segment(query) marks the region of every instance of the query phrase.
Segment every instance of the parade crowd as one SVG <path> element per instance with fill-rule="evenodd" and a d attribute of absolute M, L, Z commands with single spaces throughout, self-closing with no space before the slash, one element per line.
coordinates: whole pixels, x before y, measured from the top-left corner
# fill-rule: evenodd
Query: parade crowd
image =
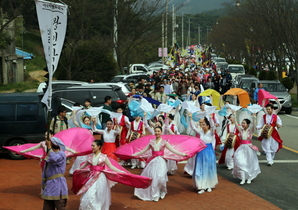
<path fill-rule="evenodd" d="M 44 148 L 44 154 L 42 158 L 42 182 L 41 197 L 45 200 L 43 209 L 65 209 L 67 198 L 67 187 L 65 178 L 66 162 L 73 164 L 69 172 L 73 177 L 72 191 L 76 194 L 81 196 L 80 209 L 109 209 L 111 202 L 111 193 L 110 188 L 117 182 L 135 187 L 134 195 L 145 201 L 157 201 L 165 198 L 167 191 L 168 174 L 174 174 L 177 169 L 177 163 L 182 160 L 188 160 L 183 170 L 193 178 L 193 185 L 199 194 L 212 191 L 218 183 L 216 160 L 216 154 L 218 150 L 222 151 L 218 164 L 225 164 L 234 178 L 240 179 L 240 184 L 250 184 L 261 173 L 258 160 L 259 150 L 252 142 L 253 135 L 257 134 L 262 142 L 262 150 L 265 152 L 269 167 L 273 164 L 275 155 L 282 146 L 282 141 L 277 130 L 283 125 L 277 114 L 281 108 L 274 110 L 272 104 L 262 100 L 262 106 L 250 104 L 246 107 L 238 106 L 237 96 L 233 96 L 233 101 L 228 101 L 224 94 L 231 88 L 232 78 L 230 73 L 216 68 L 216 64 L 202 67 L 190 64 L 188 68 L 173 68 L 169 70 L 162 69 L 154 74 L 149 80 L 139 79 L 137 84 L 130 83 L 131 93 L 127 101 L 128 105 L 126 109 L 119 107 L 114 111 L 111 106 L 112 100 L 110 96 L 105 97 L 104 107 L 93 107 L 89 99 L 84 100 L 82 107 L 78 102 L 74 105 L 72 113 L 67 119 L 65 107 L 60 107 L 57 115 L 52 120 L 50 127 L 50 134 L 38 148 Z M 79 156 L 72 159 L 68 158 L 66 154 L 77 154 L 74 149 L 65 147 L 64 142 L 54 135 L 69 128 L 83 128 L 96 137 L 91 146 L 92 154 Z M 125 170 L 128 166 L 132 169 L 137 168 L 143 168 L 141 175 L 135 175 Z M 193 148 L 192 152 L 179 145 L 184 144 Z M 24 154 L 37 148 L 30 148 L 19 152 Z M 166 139 L 162 137 L 168 135 Z"/>

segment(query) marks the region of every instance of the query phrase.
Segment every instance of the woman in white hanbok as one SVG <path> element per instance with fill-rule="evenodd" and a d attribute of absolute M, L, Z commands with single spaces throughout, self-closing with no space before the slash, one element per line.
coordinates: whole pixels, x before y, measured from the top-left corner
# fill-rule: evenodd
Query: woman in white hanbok
<path fill-rule="evenodd" d="M 154 129 L 156 138 L 151 140 L 147 146 L 141 151 L 132 155 L 133 156 L 138 156 L 143 154 L 149 150 L 153 151 L 152 152 L 152 157 L 147 161 L 151 161 L 147 165 L 142 171 L 141 176 L 149 177 L 152 178 L 152 182 L 151 186 L 145 189 L 135 188 L 134 195 L 142 200 L 147 201 L 157 201 L 161 198 L 163 200 L 167 192 L 166 182 L 168 181 L 167 173 L 168 169 L 167 168 L 166 161 L 163 157 L 165 148 L 169 149 L 173 153 L 183 156 L 188 156 L 176 150 L 165 140 L 161 138 L 162 130 L 161 126 Z"/>
<path fill-rule="evenodd" d="M 91 116 L 83 115 L 82 118 L 82 123 L 79 124 L 77 118 L 78 118 L 77 113 L 76 113 L 74 117 L 74 123 L 77 125 L 81 125 L 82 128 L 86 128 L 86 129 L 90 130 L 91 133 L 94 133 L 92 132 L 91 121 Z M 74 162 L 69 172 L 69 174 L 71 174 L 72 175 L 75 170 L 79 168 L 83 163 L 87 161 L 87 159 L 88 155 L 84 155 L 82 156 L 78 156 L 76 157 Z"/>
<path fill-rule="evenodd" d="M 87 176 L 83 176 L 84 179 L 74 180 L 74 182 L 80 182 L 84 183 L 84 184 L 78 192 L 77 195 L 82 194 L 80 201 L 80 205 L 79 210 L 98 210 L 96 209 L 104 210 L 108 210 L 111 204 L 111 192 L 110 188 L 111 184 L 102 170 L 104 170 L 104 166 L 106 165 L 112 170 L 119 173 L 126 173 L 120 170 L 111 164 L 110 160 L 108 159 L 107 155 L 101 153 L 101 149 L 102 143 L 100 140 L 95 140 L 92 144 L 92 148 L 93 154 L 88 156 L 88 160 L 79 170 L 75 171 L 74 178 L 76 178 L 76 173 L 83 173 L 90 170 L 84 168 L 90 165 L 92 172 L 89 172 Z M 88 180 L 86 184 L 84 180 Z"/>
<path fill-rule="evenodd" d="M 200 120 L 200 124 L 201 130 L 195 127 L 191 124 L 192 129 L 196 132 L 205 143 L 207 147 L 201 151 L 195 156 L 195 160 L 193 172 L 193 182 L 194 186 L 198 191 L 199 195 L 205 192 L 205 190 L 210 193 L 218 182 L 217 172 L 216 165 L 216 158 L 214 150 L 215 144 L 215 139 L 214 135 L 212 121 L 210 125 L 210 123 L 206 117 L 205 117 Z"/>
<path fill-rule="evenodd" d="M 234 113 L 235 124 L 240 134 L 240 140 L 241 144 L 237 149 L 234 154 L 234 167 L 232 173 L 234 178 L 238 178 L 242 180 L 241 181 L 240 184 L 243 185 L 247 179 L 247 184 L 250 184 L 252 180 L 256 178 L 259 173 L 261 173 L 258 159 L 257 154 L 259 154 L 258 148 L 256 146 L 252 145 L 252 138 L 254 131 L 255 123 L 255 119 L 256 117 L 254 113 L 253 117 L 254 123 L 253 123 L 248 119 L 244 119 L 241 124 L 241 128 L 238 124 L 235 115 L 235 111 Z"/>

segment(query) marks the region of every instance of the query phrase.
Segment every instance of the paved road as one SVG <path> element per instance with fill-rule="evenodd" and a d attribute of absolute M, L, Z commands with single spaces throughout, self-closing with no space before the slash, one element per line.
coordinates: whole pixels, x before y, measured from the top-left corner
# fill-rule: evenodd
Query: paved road
<path fill-rule="evenodd" d="M 283 209 L 290 210 L 298 210 L 298 183 L 297 179 L 298 169 L 298 119 L 298 112 L 293 112 L 293 115 L 279 114 L 283 122 L 284 127 L 280 128 L 280 135 L 284 142 L 284 148 L 277 153 L 275 159 L 275 164 L 270 167 L 266 165 L 266 159 L 264 154 L 259 157 L 260 162 L 261 172 L 251 185 L 245 185 L 242 187 Z M 218 167 L 218 174 L 235 183 L 240 181 L 232 178 L 231 173 L 222 165 Z M 254 137 L 253 143 L 261 149 L 261 143 Z"/>
<path fill-rule="evenodd" d="M 184 164 L 179 164 L 179 171 L 174 175 L 169 176 L 169 181 L 167 184 L 168 193 L 164 199 L 157 202 L 143 201 L 133 196 L 134 188 L 119 184 L 112 188 L 112 201 L 111 210 L 150 210 L 154 209 L 161 210 L 179 210 L 183 209 L 192 210 L 236 210 L 240 209 L 255 210 L 279 210 L 280 208 L 240 187 L 238 183 L 231 182 L 219 175 L 219 183 L 211 193 L 205 193 L 200 195 L 192 187 L 192 178 L 183 174 L 183 170 Z M 0 163 L 1 167 L 0 180 L 0 195 L 1 201 L 0 210 L 38 210 L 42 209 L 43 201 L 39 196 L 40 190 L 40 177 L 41 171 L 37 160 L 24 160 L 16 161 L 7 159 L 7 156 L 0 154 Z M 76 196 L 69 189 L 69 197 L 66 210 L 73 210 L 78 209 L 80 201 L 80 196 Z M 66 172 L 66 178 L 69 188 L 71 187 L 72 178 Z M 141 174 L 141 169 L 129 170 L 135 174 Z M 67 172 L 71 166 L 68 164 Z"/>
<path fill-rule="evenodd" d="M 298 159 L 298 118 L 294 118 L 298 113 L 294 112 L 292 117 L 281 113 L 280 116 L 283 121 L 284 127 L 280 129 L 281 136 L 287 149 L 281 149 L 276 156 L 276 160 L 274 165 L 269 168 L 266 164 L 265 155 L 261 155 L 259 158 L 262 173 L 249 185 L 239 186 L 240 180 L 232 178 L 231 171 L 229 171 L 222 165 L 218 166 L 219 183 L 211 193 L 206 193 L 199 195 L 192 188 L 191 179 L 183 174 L 183 164 L 179 164 L 179 170 L 177 174 L 169 177 L 168 188 L 169 192 L 165 199 L 158 202 L 147 202 L 141 201 L 134 197 L 132 188 L 118 184 L 112 191 L 112 204 L 111 209 L 166 209 L 232 209 L 277 209 L 294 210 L 298 209 L 298 191 L 297 187 Z M 40 169 L 38 165 L 38 161 L 30 160 L 15 161 L 11 160 L 4 154 L 0 154 L 0 164 L 1 168 L 0 179 L 0 195 L 1 201 L 0 210 L 17 209 L 27 210 L 41 209 L 42 205 L 42 201 L 38 196 L 40 188 Z M 77 209 L 79 205 L 79 196 L 75 196 L 70 192 L 70 196 L 67 209 Z M 66 175 L 69 187 L 71 186 L 71 177 Z M 141 169 L 131 171 L 136 174 L 141 174 Z M 255 137 L 254 142 L 260 148 L 260 143 Z"/>

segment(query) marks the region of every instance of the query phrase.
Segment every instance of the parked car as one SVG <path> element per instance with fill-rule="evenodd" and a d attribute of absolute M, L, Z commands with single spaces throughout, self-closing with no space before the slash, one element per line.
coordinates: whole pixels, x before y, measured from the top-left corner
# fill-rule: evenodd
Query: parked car
<path fill-rule="evenodd" d="M 123 108 L 124 110 L 126 107 L 127 101 L 127 97 L 122 90 L 120 86 L 114 85 L 99 85 L 88 84 L 84 85 L 72 87 L 69 87 L 65 89 L 61 90 L 57 90 L 53 91 L 53 98 L 55 97 L 67 99 L 76 102 L 83 103 L 84 99 L 88 99 L 91 101 L 91 105 L 96 107 L 103 106 L 104 104 L 104 100 L 105 96 L 111 96 L 112 100 L 112 104 L 111 105 L 114 110 L 116 110 L 119 106 Z"/>
<path fill-rule="evenodd" d="M 280 81 L 276 80 L 260 80 L 259 83 L 262 83 L 263 87 L 263 89 L 267 91 L 271 94 L 277 97 L 282 107 L 281 111 L 285 111 L 286 114 L 291 114 L 292 110 L 292 105 L 291 96 L 288 92 L 288 91 Z M 258 82 L 254 82 L 251 84 L 250 91 L 250 97 L 253 98 L 253 94 L 256 88 L 257 88 Z M 270 100 L 274 107 L 275 108 L 277 108 L 277 105 L 275 100 Z"/>
<path fill-rule="evenodd" d="M 149 75 L 153 75 L 153 72 L 147 65 L 143 64 L 131 64 L 128 69 L 125 70 L 129 71 L 125 73 L 129 74 L 142 73 Z"/>
<path fill-rule="evenodd" d="M 233 81 L 234 79 L 237 75 L 241 75 L 245 74 L 245 70 L 243 65 L 239 64 L 229 64 L 227 68 L 227 72 L 228 71 L 231 73 L 232 77 Z"/>
<path fill-rule="evenodd" d="M 127 96 L 129 95 L 131 91 L 131 87 L 126 83 L 120 82 L 112 82 L 108 83 L 97 83 L 83 84 L 82 87 L 88 86 L 93 87 L 105 86 L 109 86 L 113 85 L 121 87 L 122 90 L 125 95 Z"/>
<path fill-rule="evenodd" d="M 253 75 L 241 74 L 243 75 L 236 75 L 232 83 L 232 87 L 238 87 L 241 80 L 241 79 L 248 78 L 257 78 Z"/>
<path fill-rule="evenodd" d="M 259 81 L 258 78 L 257 78 L 253 76 L 254 77 L 242 77 L 239 82 L 239 84 L 234 87 L 239 88 L 246 90 L 248 93 L 250 90 L 251 84 L 256 83 L 260 82 Z"/>
<path fill-rule="evenodd" d="M 213 62 L 216 62 L 214 63 L 219 62 L 226 62 L 226 59 L 221 57 L 215 57 L 213 58 Z"/>
<path fill-rule="evenodd" d="M 0 150 L 4 146 L 14 146 L 27 143 L 38 143 L 44 140 L 44 135 L 46 131 L 47 119 L 46 106 L 40 101 L 43 95 L 39 93 L 1 93 L 0 96 Z M 61 104 L 59 99 L 52 99 L 52 107 L 53 109 L 52 114 L 57 114 L 58 108 Z M 11 158 L 16 160 L 19 159 L 23 159 L 24 157 L 13 152 L 9 151 L 8 153 Z"/>
<path fill-rule="evenodd" d="M 163 64 L 156 63 L 151 65 L 150 64 L 149 69 L 150 69 L 154 71 L 160 71 L 160 69 L 167 70 L 171 69 L 171 67 L 167 65 Z"/>
<path fill-rule="evenodd" d="M 126 83 L 137 83 L 139 78 L 144 79 L 148 81 L 151 78 L 146 74 L 130 74 L 128 75 L 118 75 L 113 77 L 110 82 L 115 83 L 119 82 Z"/>
<path fill-rule="evenodd" d="M 83 84 L 90 84 L 87 82 L 80 81 L 64 80 L 56 80 L 52 81 L 52 89 L 55 90 L 60 89 L 64 89 L 68 87 L 77 86 L 79 86 Z M 43 92 L 43 89 L 46 88 L 46 84 L 45 82 L 41 82 L 38 87 L 36 92 Z"/>
<path fill-rule="evenodd" d="M 214 63 L 216 64 L 216 69 L 219 70 L 226 70 L 228 66 L 228 63 L 226 62 L 218 62 Z"/>

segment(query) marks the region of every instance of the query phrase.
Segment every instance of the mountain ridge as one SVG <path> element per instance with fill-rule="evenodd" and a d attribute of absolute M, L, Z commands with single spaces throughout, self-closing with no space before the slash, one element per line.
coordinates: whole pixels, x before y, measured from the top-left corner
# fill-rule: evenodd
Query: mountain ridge
<path fill-rule="evenodd" d="M 181 5 L 183 5 L 178 11 L 177 13 L 190 14 L 195 14 L 213 10 L 222 9 L 224 8 L 223 3 L 227 2 L 231 2 L 231 0 L 171 0 L 173 1 L 169 1 L 169 9 L 171 12 L 171 6 L 174 5 L 178 7 Z"/>

